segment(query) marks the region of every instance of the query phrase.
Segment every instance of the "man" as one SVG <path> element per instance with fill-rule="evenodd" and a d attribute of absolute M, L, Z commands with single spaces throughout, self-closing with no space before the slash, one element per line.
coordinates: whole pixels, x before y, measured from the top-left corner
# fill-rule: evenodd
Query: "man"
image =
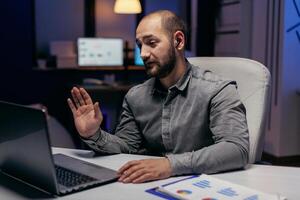
<path fill-rule="evenodd" d="M 68 99 L 68 104 L 72 111 L 76 127 L 80 135 L 87 144 L 96 151 L 102 153 L 141 153 L 164 156 L 160 158 L 130 161 L 119 169 L 120 176 L 119 181 L 126 183 L 136 183 L 165 178 L 175 175 L 197 173 L 211 173 L 243 167 L 248 161 L 249 142 L 248 131 L 245 114 L 245 109 L 238 96 L 235 82 L 223 79 L 198 67 L 193 66 L 184 58 L 185 36 L 185 26 L 181 19 L 171 12 L 165 10 L 152 13 L 144 17 L 139 24 L 136 31 L 136 41 L 141 51 L 141 56 L 145 65 L 146 72 L 151 78 L 142 84 L 136 86 L 129 90 L 124 99 L 122 111 L 115 135 L 109 134 L 99 128 L 103 118 L 97 101 L 94 105 L 88 93 L 82 88 L 79 89 L 75 87 L 70 91 L 74 100 Z"/>

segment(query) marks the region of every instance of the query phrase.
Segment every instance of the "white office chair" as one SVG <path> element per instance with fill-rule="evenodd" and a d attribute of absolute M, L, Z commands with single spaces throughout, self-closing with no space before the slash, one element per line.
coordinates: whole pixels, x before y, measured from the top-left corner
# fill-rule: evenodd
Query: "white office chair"
<path fill-rule="evenodd" d="M 248 59 L 232 57 L 192 57 L 188 59 L 191 64 L 202 67 L 222 76 L 235 80 L 238 86 L 238 91 L 243 102 L 246 108 L 247 116 L 247 120 L 249 131 L 250 148 L 249 155 L 249 163 L 253 163 L 260 161 L 263 149 L 265 132 L 266 116 L 270 99 L 270 74 L 268 70 L 265 66 L 258 62 Z"/>

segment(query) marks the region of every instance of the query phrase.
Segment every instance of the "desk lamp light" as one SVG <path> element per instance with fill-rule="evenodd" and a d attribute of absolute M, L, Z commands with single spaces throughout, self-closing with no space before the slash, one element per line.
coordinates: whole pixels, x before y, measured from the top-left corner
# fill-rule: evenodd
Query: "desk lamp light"
<path fill-rule="evenodd" d="M 134 14 L 141 13 L 142 9 L 141 10 L 141 5 L 139 0 L 116 0 L 114 6 L 114 11 L 115 13 L 124 14 Z"/>

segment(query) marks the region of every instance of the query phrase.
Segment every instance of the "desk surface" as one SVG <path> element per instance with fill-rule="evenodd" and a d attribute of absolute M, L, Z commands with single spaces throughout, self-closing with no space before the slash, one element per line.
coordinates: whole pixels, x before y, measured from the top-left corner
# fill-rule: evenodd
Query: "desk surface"
<path fill-rule="evenodd" d="M 288 200 L 300 200 L 300 194 L 299 188 L 300 178 L 300 168 L 290 167 L 285 167 L 261 165 L 249 165 L 246 170 L 230 172 L 214 175 L 213 176 L 229 181 L 263 191 L 275 194 L 280 194 L 288 198 Z M 114 199 L 123 200 L 129 200 L 140 199 L 147 200 L 162 199 L 145 192 L 145 190 L 163 184 L 179 179 L 183 177 L 175 177 L 163 180 L 140 184 L 125 184 L 117 182 L 61 197 L 58 199 L 70 199 L 74 200 L 79 199 L 100 200 L 110 200 Z M 146 156 L 122 154 L 107 156 L 93 157 L 93 152 L 89 151 L 58 148 L 53 148 L 53 153 L 61 153 L 78 158 L 116 170 L 125 163 L 130 160 L 146 158 Z M 0 199 L 54 199 L 54 197 L 49 196 L 16 181 L 2 175 L 0 178 Z"/>

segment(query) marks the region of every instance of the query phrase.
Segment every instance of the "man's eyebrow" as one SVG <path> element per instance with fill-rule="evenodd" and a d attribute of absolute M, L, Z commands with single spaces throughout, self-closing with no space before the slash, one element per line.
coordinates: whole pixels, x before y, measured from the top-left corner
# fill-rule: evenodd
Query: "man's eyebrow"
<path fill-rule="evenodd" d="M 150 35 L 146 35 L 139 39 L 136 39 L 137 44 L 138 43 L 141 43 L 141 40 L 145 40 L 150 38 L 159 39 L 157 37 L 151 34 Z"/>

